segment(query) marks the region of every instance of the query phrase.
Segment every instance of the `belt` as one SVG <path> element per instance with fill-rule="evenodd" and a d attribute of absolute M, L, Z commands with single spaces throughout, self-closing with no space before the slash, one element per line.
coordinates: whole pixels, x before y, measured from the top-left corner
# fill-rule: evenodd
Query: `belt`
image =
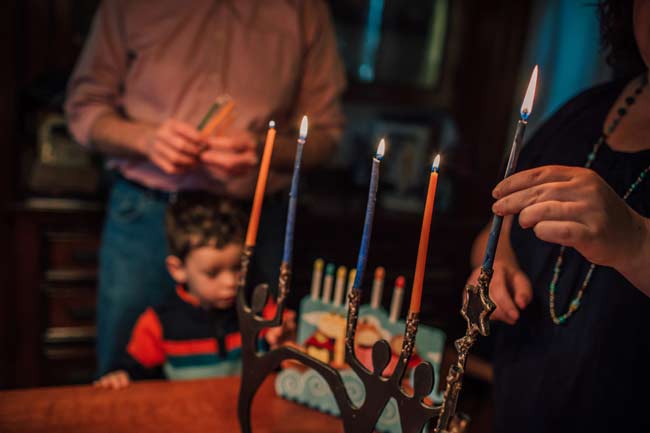
<path fill-rule="evenodd" d="M 132 188 L 136 189 L 148 197 L 157 201 L 168 202 L 174 200 L 178 193 L 170 191 L 166 191 L 149 187 L 127 178 L 118 172 L 116 175 L 118 181 L 128 184 Z"/>
<path fill-rule="evenodd" d="M 117 180 L 123 182 L 147 195 L 150 198 L 167 203 L 175 201 L 179 194 L 182 195 L 184 191 L 167 191 L 149 187 L 127 178 L 120 173 L 116 172 Z M 266 195 L 265 200 L 267 204 L 279 202 L 284 203 L 288 195 L 286 190 L 281 190 Z M 250 206 L 252 200 L 235 200 L 245 206 Z M 188 193 L 196 193 L 196 191 L 187 190 Z"/>

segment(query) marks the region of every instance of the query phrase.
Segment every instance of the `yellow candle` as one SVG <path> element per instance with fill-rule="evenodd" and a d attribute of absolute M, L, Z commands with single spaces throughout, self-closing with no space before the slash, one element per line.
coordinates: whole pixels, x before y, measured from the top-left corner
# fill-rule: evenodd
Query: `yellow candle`
<path fill-rule="evenodd" d="M 218 126 L 231 114 L 236 104 L 230 98 L 217 112 L 204 126 L 201 130 L 201 136 L 205 138 L 213 134 Z"/>
<path fill-rule="evenodd" d="M 261 163 L 250 217 L 247 231 L 245 244 L 252 247 L 256 244 L 256 240 L 260 216 L 270 164 L 273 147 L 276 133 L 275 126 L 275 122 L 271 121 L 269 125 Z"/>
<path fill-rule="evenodd" d="M 427 256 L 431 221 L 434 207 L 435 195 L 437 187 L 438 175 L 438 170 L 441 156 L 437 155 L 432 166 L 424 212 L 418 251 L 415 274 L 413 284 L 409 312 L 414 313 L 419 313 L 421 304 L 422 289 Z"/>

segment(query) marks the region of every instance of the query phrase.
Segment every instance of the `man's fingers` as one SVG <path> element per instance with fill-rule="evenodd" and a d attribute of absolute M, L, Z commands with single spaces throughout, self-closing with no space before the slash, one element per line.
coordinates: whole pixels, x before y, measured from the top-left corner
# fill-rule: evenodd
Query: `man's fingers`
<path fill-rule="evenodd" d="M 575 202 L 547 201 L 546 202 L 536 203 L 521 210 L 519 217 L 519 223 L 522 228 L 530 228 L 543 221 L 569 221 L 580 222 L 582 217 L 586 214 L 586 205 Z"/>
<path fill-rule="evenodd" d="M 255 142 L 247 139 L 238 139 L 237 137 L 225 136 L 209 136 L 203 140 L 211 149 L 225 151 L 238 152 L 242 152 L 255 149 Z"/>
<path fill-rule="evenodd" d="M 534 226 L 533 230 L 538 238 L 544 241 L 562 245 L 569 247 L 574 247 L 578 244 L 582 243 L 585 239 L 589 237 L 589 230 L 586 225 L 578 222 L 570 221 L 543 221 Z"/>
<path fill-rule="evenodd" d="M 152 162 L 166 173 L 169 174 L 178 174 L 181 170 L 179 167 L 175 166 L 165 159 L 157 155 L 153 155 L 151 158 Z"/>
<path fill-rule="evenodd" d="M 504 197 L 517 191 L 529 188 L 546 183 L 553 182 L 564 182 L 572 179 L 573 175 L 570 167 L 560 166 L 544 166 L 516 173 L 508 177 L 499 183 L 493 190 L 493 197 L 497 199 Z"/>
<path fill-rule="evenodd" d="M 201 134 L 196 128 L 189 124 L 176 120 L 172 120 L 170 123 L 171 129 L 176 133 L 182 136 L 188 140 L 198 148 L 199 147 L 198 143 L 201 139 Z"/>
<path fill-rule="evenodd" d="M 174 137 L 167 137 L 163 138 L 160 138 L 161 143 L 159 145 L 155 144 L 157 146 L 157 150 L 160 155 L 172 164 L 178 166 L 188 166 L 194 164 L 196 161 L 195 156 L 191 156 L 178 150 L 172 142 Z"/>
<path fill-rule="evenodd" d="M 201 154 L 201 160 L 205 163 L 219 167 L 228 172 L 242 168 L 247 168 L 255 166 L 257 164 L 258 160 L 257 156 L 252 152 L 248 152 L 239 154 L 231 153 L 226 153 L 215 151 L 207 151 Z"/>

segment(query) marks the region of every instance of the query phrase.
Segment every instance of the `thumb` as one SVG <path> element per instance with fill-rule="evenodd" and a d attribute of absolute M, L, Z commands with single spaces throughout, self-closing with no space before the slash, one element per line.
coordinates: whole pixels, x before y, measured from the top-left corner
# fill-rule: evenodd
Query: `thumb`
<path fill-rule="evenodd" d="M 527 275 L 518 268 L 510 268 L 508 274 L 508 282 L 513 294 L 513 298 L 516 304 L 520 309 L 524 309 L 531 301 L 533 296 L 531 283 Z"/>

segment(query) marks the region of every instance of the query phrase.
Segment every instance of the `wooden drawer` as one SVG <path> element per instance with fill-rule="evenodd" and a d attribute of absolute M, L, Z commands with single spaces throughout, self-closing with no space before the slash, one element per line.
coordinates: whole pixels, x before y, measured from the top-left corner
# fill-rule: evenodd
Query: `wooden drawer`
<path fill-rule="evenodd" d="M 94 288 L 84 287 L 48 287 L 44 289 L 47 315 L 46 328 L 92 327 L 95 323 L 96 315 L 96 293 Z"/>
<path fill-rule="evenodd" d="M 97 277 L 98 257 L 100 238 L 97 234 L 68 232 L 46 232 L 45 264 L 45 273 L 47 281 L 92 281 Z"/>
<path fill-rule="evenodd" d="M 81 343 L 79 344 L 49 344 L 44 346 L 43 351 L 44 358 L 43 369 L 43 385 L 50 386 L 77 384 L 89 384 L 92 382 L 96 367 L 96 361 L 94 345 Z"/>

